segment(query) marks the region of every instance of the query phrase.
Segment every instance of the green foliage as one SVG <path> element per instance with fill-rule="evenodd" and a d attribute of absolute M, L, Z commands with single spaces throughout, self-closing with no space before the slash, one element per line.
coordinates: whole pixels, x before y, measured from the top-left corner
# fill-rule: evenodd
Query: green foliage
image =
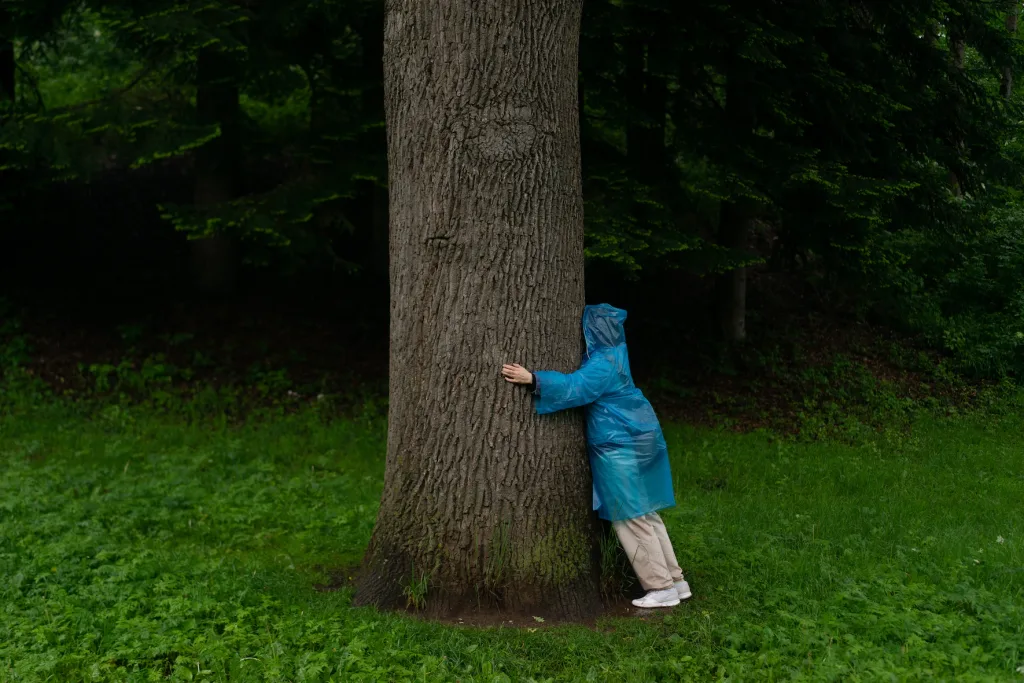
<path fill-rule="evenodd" d="M 19 409 L 26 409 L 36 405 L 48 397 L 49 393 L 44 383 L 30 374 L 25 367 L 30 359 L 32 349 L 30 341 L 24 333 L 19 319 L 13 315 L 12 306 L 5 300 L 0 297 L 0 413 L 7 412 L 13 414 Z"/>
<path fill-rule="evenodd" d="M 250 245 L 248 262 L 263 266 L 288 246 L 292 259 L 327 253 L 326 264 L 351 266 L 330 251 L 330 240 L 353 230 L 337 200 L 354 197 L 358 182 L 384 178 L 382 83 L 363 43 L 379 32 L 373 22 L 383 17 L 378 3 L 364 1 L 277 4 L 243 10 L 235 3 L 207 3 L 201 6 L 155 0 L 76 6 L 60 14 L 56 27 L 32 40 L 20 40 L 18 58 L 22 76 L 17 112 L 0 130 L 0 169 L 19 170 L 25 182 L 42 183 L 89 175 L 111 167 L 132 167 L 189 157 L 228 136 L 221 122 L 204 121 L 197 111 L 198 62 L 201 49 L 223 55 L 232 66 L 216 87 L 235 89 L 244 115 L 242 145 L 231 150 L 236 166 L 287 150 L 288 162 L 297 172 L 268 188 L 217 204 L 163 207 L 165 216 L 176 228 L 197 237 L 224 232 Z M 254 181 L 240 177 L 235 186 L 252 185 Z"/>
<path fill-rule="evenodd" d="M 87 11 L 69 14 L 60 28 L 38 41 L 22 43 L 19 56 L 24 70 L 21 75 L 28 80 L 28 87 L 21 89 L 23 104 L 37 110 L 62 109 L 101 99 L 130 81 L 142 66 L 131 51 L 122 50 L 112 38 L 110 27 L 97 15 Z"/>
<path fill-rule="evenodd" d="M 706 274 L 769 262 L 774 269 L 797 274 L 861 314 L 882 313 L 954 354 L 961 366 L 988 377 L 1020 371 L 1015 333 L 1017 287 L 1010 271 L 1015 233 L 1005 226 L 1019 197 L 1006 191 L 1019 183 L 1023 161 L 1016 133 L 1020 116 L 1019 96 L 1006 100 L 999 89 L 1003 69 L 1019 70 L 1024 62 L 1019 39 L 1005 31 L 1011 4 L 964 0 L 953 3 L 747 3 L 686 5 L 655 0 L 587 3 L 583 35 L 584 145 L 589 254 L 632 271 L 652 267 L 679 267 Z M 768 243 L 755 249 L 734 250 L 724 235 L 718 206 L 733 205 L 768 228 Z M 954 57 L 956 41 L 964 41 L 962 68 Z M 644 136 L 653 131 L 663 155 Z"/>
<path fill-rule="evenodd" d="M 970 219 L 965 230 L 937 230 L 931 233 L 906 230 L 895 232 L 878 241 L 877 252 L 882 256 L 866 271 L 885 285 L 878 288 L 881 305 L 879 310 L 888 320 L 921 334 L 930 344 L 949 353 L 956 370 L 975 376 L 1000 378 L 1019 377 L 1024 369 L 1024 290 L 1020 287 L 1024 273 L 1024 219 L 1015 200 L 999 206 L 974 203 L 966 208 Z"/>
<path fill-rule="evenodd" d="M 168 45 L 194 65 L 199 48 L 228 54 L 235 68 L 221 85 L 231 85 L 240 91 L 240 107 L 248 115 L 243 153 L 248 159 L 288 150 L 289 163 L 299 171 L 266 191 L 249 193 L 214 205 L 162 207 L 165 219 L 194 238 L 225 233 L 247 244 L 248 263 L 265 266 L 285 246 L 295 256 L 326 251 L 334 265 L 353 266 L 334 255 L 329 246 L 333 236 L 352 232 L 353 227 L 339 207 L 339 200 L 354 197 L 358 182 L 383 178 L 384 152 L 377 141 L 383 120 L 382 84 L 373 80 L 377 71 L 364 41 L 373 39 L 375 29 L 367 28 L 367 20 L 383 14 L 375 3 L 358 0 L 344 2 L 288 3 L 261 6 L 242 12 L 233 4 L 212 5 L 202 12 L 178 3 L 171 18 L 158 2 L 155 11 L 138 11 L 132 2 L 119 30 L 134 42 L 142 34 L 147 44 Z"/>
<path fill-rule="evenodd" d="M 874 3 L 680 3 L 673 0 L 598 0 L 586 3 L 581 44 L 580 112 L 587 257 L 633 279 L 670 268 L 708 277 L 739 268 L 767 269 L 801 279 L 823 298 L 861 316 L 881 315 L 952 353 L 962 367 L 988 377 L 1019 373 L 1016 227 L 1024 149 L 1018 139 L 1020 96 L 1002 96 L 1004 71 L 1024 68 L 1021 40 L 1005 28 L 1011 3 L 971 0 Z M 386 211 L 379 196 L 386 183 L 382 54 L 384 3 L 372 0 L 240 4 L 219 0 L 198 4 L 169 0 L 28 3 L 4 2 L 0 36 L 15 49 L 17 89 L 0 125 L 0 207 L 10 208 L 23 189 L 88 178 L 103 170 L 163 164 L 195 175 L 194 201 L 166 201 L 159 211 L 173 228 L 196 239 L 222 233 L 234 239 L 251 267 L 277 266 L 286 277 L 304 269 L 353 273 L 370 260 L 349 247 L 380 239 Z M 212 59 L 217 77 L 203 76 Z M 219 101 L 212 114 L 200 101 Z"/>

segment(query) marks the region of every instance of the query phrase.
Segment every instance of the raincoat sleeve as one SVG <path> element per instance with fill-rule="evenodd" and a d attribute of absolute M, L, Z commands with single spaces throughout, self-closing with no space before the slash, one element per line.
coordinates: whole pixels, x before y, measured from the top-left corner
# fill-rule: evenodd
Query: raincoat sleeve
<path fill-rule="evenodd" d="M 585 406 L 597 400 L 607 389 L 614 376 L 615 368 L 611 360 L 602 355 L 596 355 L 589 358 L 577 372 L 566 374 L 550 371 L 539 371 L 535 373 L 535 407 L 538 414 L 548 414 L 563 410 Z"/>

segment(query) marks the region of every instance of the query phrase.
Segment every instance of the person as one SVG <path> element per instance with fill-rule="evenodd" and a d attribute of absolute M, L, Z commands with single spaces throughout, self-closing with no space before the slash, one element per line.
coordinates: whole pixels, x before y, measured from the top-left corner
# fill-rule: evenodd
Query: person
<path fill-rule="evenodd" d="M 634 383 L 631 375 L 624 330 L 627 312 L 606 304 L 585 307 L 582 323 L 586 354 L 580 369 L 570 374 L 547 371 L 532 372 L 517 364 L 504 364 L 501 374 L 509 383 L 528 386 L 533 393 L 536 412 L 542 415 L 585 406 L 587 446 L 593 477 L 593 507 L 601 518 L 610 521 L 647 595 L 632 602 L 640 608 L 672 607 L 691 597 L 691 590 L 679 566 L 664 524 L 657 511 L 675 505 L 667 448 L 661 427 L 651 405 Z"/>

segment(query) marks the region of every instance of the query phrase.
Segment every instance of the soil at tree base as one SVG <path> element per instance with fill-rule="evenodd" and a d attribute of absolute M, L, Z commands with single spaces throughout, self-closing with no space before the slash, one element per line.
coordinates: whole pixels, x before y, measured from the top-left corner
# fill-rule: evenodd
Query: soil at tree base
<path fill-rule="evenodd" d="M 593 629 L 608 632 L 615 631 L 614 627 L 604 625 L 604 620 L 629 617 L 645 621 L 657 621 L 671 614 L 676 610 L 694 609 L 701 599 L 698 594 L 674 608 L 664 609 L 640 609 L 632 605 L 632 600 L 643 596 L 645 591 L 635 583 L 614 596 L 603 596 L 600 602 L 600 610 L 583 620 L 572 620 L 542 617 L 537 615 L 513 612 L 498 609 L 470 607 L 439 617 L 428 616 L 422 611 L 411 608 L 396 610 L 410 617 L 458 626 L 477 628 L 512 628 L 533 630 L 568 624 L 583 625 Z M 355 590 L 361 568 L 356 566 L 348 568 L 334 568 L 314 567 L 317 571 L 326 575 L 327 580 L 313 585 L 312 589 L 318 592 L 333 592 L 341 590 Z"/>

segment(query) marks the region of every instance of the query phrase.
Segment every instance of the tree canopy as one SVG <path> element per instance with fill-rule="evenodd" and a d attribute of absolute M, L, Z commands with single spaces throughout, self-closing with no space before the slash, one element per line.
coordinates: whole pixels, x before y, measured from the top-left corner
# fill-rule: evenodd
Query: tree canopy
<path fill-rule="evenodd" d="M 1023 56 L 1016 26 L 1019 3 L 985 0 L 730 2 L 655 0 L 592 0 L 585 5 L 579 78 L 588 260 L 603 276 L 651 282 L 677 274 L 743 295 L 708 298 L 742 317 L 747 287 L 756 295 L 759 280 L 729 278 L 738 271 L 785 276 L 832 306 L 904 328 L 955 355 L 966 369 L 990 377 L 1024 370 L 1024 302 L 1021 197 L 1020 99 L 1012 86 Z M 196 237 L 224 234 L 237 243 L 247 268 L 287 278 L 298 272 L 384 274 L 386 266 L 386 154 L 382 87 L 383 2 L 368 0 L 296 2 L 65 2 L 5 2 L 0 15 L 0 240 L 25 240 L 47 220 L 37 206 L 59 187 L 90 184 L 110 173 L 152 173 L 201 185 L 231 175 L 231 192 L 167 193 L 152 200 L 166 230 Z"/>

